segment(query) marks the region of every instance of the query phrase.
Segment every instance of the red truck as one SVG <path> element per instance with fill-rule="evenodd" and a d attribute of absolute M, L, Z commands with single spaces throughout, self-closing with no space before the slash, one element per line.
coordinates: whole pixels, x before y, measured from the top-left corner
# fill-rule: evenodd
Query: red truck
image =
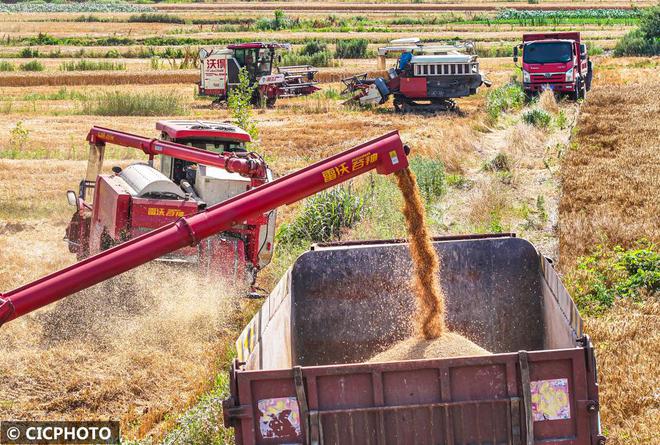
<path fill-rule="evenodd" d="M 593 65 L 588 55 L 586 43 L 581 43 L 580 32 L 552 32 L 548 33 L 531 33 L 523 34 L 523 43 L 514 48 L 514 55 L 513 59 L 517 66 L 519 50 L 522 50 L 522 59 L 523 87 L 529 97 L 546 89 L 550 89 L 556 92 L 569 94 L 574 100 L 586 98 L 586 92 L 590 90 L 593 74 Z"/>
<path fill-rule="evenodd" d="M 606 442 L 600 431 L 597 374 L 593 350 L 576 307 L 549 261 L 528 242 L 509 234 L 435 238 L 434 246 L 443 258 L 442 282 L 445 288 L 448 327 L 494 353 L 483 356 L 426 359 L 372 363 L 367 360 L 412 334 L 411 316 L 416 306 L 408 284 L 411 262 L 408 246 L 400 241 L 368 241 L 317 245 L 297 259 L 236 342 L 238 358 L 231 371 L 230 396 L 224 403 L 224 425 L 234 427 L 237 445 L 295 444 L 377 445 L 601 445 Z"/>

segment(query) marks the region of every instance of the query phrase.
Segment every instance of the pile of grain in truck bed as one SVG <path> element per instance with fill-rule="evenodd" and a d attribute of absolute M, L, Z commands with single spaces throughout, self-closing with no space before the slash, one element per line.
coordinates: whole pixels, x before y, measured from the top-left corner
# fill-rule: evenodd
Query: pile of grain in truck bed
<path fill-rule="evenodd" d="M 408 338 L 396 344 L 392 347 L 372 357 L 368 362 L 386 362 L 390 361 L 422 359 L 443 358 L 464 356 L 487 355 L 491 353 L 459 334 L 451 332 L 445 332 L 439 338 L 428 340 L 417 337 Z"/>

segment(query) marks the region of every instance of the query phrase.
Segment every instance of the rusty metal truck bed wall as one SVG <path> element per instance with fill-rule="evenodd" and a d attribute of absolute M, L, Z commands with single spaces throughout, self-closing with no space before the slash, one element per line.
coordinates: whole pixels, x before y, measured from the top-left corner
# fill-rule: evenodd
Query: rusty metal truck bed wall
<path fill-rule="evenodd" d="M 356 364 L 411 333 L 410 316 L 415 306 L 408 287 L 411 264 L 407 246 L 399 242 L 322 246 L 301 256 L 289 270 L 237 341 L 238 359 L 231 372 L 231 396 L 224 404 L 225 425 L 235 427 L 237 445 L 283 444 L 344 445 L 378 444 L 511 445 L 600 445 L 596 372 L 592 346 L 582 336 L 582 320 L 551 264 L 526 241 L 511 236 L 437 240 L 434 245 L 443 258 L 443 287 L 447 293 L 448 326 L 495 353 L 487 356 Z"/>
<path fill-rule="evenodd" d="M 350 246 L 324 247 L 304 253 L 287 273 L 238 341 L 239 359 L 248 362 L 247 369 L 272 369 L 289 367 L 361 362 L 412 334 L 411 316 L 414 312 L 414 301 L 409 288 L 411 262 L 407 244 L 373 244 Z M 549 262 L 528 241 L 507 236 L 481 239 L 453 239 L 435 241 L 434 245 L 442 258 L 442 283 L 446 296 L 448 326 L 493 353 L 576 347 L 576 338 L 581 335 L 581 321 L 574 305 Z"/>
<path fill-rule="evenodd" d="M 478 357 L 310 367 L 281 370 L 250 371 L 238 372 L 238 392 L 242 402 L 253 402 L 241 405 L 241 420 L 237 430 L 238 443 L 245 445 L 302 443 L 333 445 L 361 444 L 398 445 L 426 444 L 513 445 L 590 445 L 598 417 L 589 410 L 589 400 L 586 355 L 581 348 L 575 349 L 503 354 Z M 557 401 L 549 406 L 531 405 L 537 396 L 548 397 L 548 393 Z"/>

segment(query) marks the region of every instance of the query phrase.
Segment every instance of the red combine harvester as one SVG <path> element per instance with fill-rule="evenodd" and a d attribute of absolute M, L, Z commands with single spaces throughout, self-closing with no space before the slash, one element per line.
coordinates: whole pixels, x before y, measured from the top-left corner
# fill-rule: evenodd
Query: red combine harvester
<path fill-rule="evenodd" d="M 581 43 L 580 32 L 554 32 L 550 33 L 533 33 L 523 34 L 523 43 L 514 48 L 514 63 L 518 64 L 518 51 L 522 49 L 522 59 L 523 87 L 527 95 L 531 96 L 546 89 L 561 93 L 566 93 L 576 100 L 586 98 L 586 92 L 590 90 L 593 76 L 593 65 L 588 55 L 586 44 Z"/>
<path fill-rule="evenodd" d="M 381 174 L 389 174 L 408 166 L 408 149 L 401 141 L 398 132 L 394 131 L 333 156 L 293 173 L 261 185 L 194 213 L 176 217 L 172 222 L 102 251 L 75 264 L 11 291 L 0 295 L 0 325 L 60 299 L 151 261 L 184 248 L 194 248 L 212 237 L 261 218 L 281 205 L 290 204 L 355 177 L 373 170 Z M 199 155 L 208 158 L 213 156 L 229 171 L 242 173 L 263 182 L 266 172 L 266 165 L 249 154 L 214 154 L 203 150 L 199 152 L 180 144 L 145 139 L 139 140 L 123 133 L 98 130 L 89 135 L 93 145 L 101 150 L 106 141 L 128 138 L 123 144 L 140 148 L 151 155 L 162 152 L 168 156 L 178 155 L 182 160 L 184 155 L 189 159 Z"/>
<path fill-rule="evenodd" d="M 282 49 L 288 51 L 292 48 L 290 44 L 252 42 L 229 45 L 225 48 L 201 48 L 199 53 L 200 63 L 200 73 L 199 94 L 203 96 L 210 96 L 215 97 L 214 103 L 222 103 L 226 101 L 231 90 L 239 81 L 239 72 L 241 68 L 246 68 L 249 76 L 250 84 L 256 86 L 252 101 L 255 106 L 263 103 L 271 108 L 275 103 L 277 98 L 307 95 L 319 90 L 314 79 L 317 69 L 309 65 L 297 66 L 276 67 L 277 73 L 273 72 L 276 59 L 276 51 Z"/>
<path fill-rule="evenodd" d="M 488 86 L 492 85 L 479 70 L 479 63 L 472 43 L 468 42 L 458 45 L 422 45 L 418 38 L 393 40 L 391 46 L 379 48 L 379 68 L 385 69 L 385 59 L 388 53 L 401 53 L 396 66 L 388 71 L 387 79 L 380 77 L 370 80 L 365 74 L 351 77 L 342 80 L 346 87 L 344 91 L 353 95 L 349 102 L 356 102 L 362 105 L 377 105 L 385 103 L 391 95 L 394 99 L 393 104 L 396 112 L 425 111 L 430 112 L 447 111 L 455 108 L 454 99 L 476 94 L 478 87 L 484 84 Z"/>
<path fill-rule="evenodd" d="M 272 180 L 272 174 L 261 157 L 246 150 L 246 143 L 251 141 L 250 135 L 234 125 L 226 123 L 191 121 L 159 121 L 155 127 L 161 132 L 161 140 L 148 138 L 105 128 L 93 127 L 86 138 L 91 145 L 86 177 L 80 184 L 79 197 L 72 191 L 67 192 L 69 201 L 76 209 L 66 233 L 70 251 L 77 254 L 79 260 L 136 237 L 238 195 Z M 202 273 L 219 275 L 253 283 L 257 272 L 270 262 L 273 251 L 276 211 L 272 210 L 266 213 L 236 222 L 228 229 L 194 246 L 188 246 L 160 257 L 161 261 L 194 264 Z M 149 163 L 136 163 L 124 169 L 115 166 L 111 175 L 101 175 L 105 147 L 107 143 L 140 149 L 149 155 Z M 152 166 L 155 155 L 160 156 L 160 171 Z"/>

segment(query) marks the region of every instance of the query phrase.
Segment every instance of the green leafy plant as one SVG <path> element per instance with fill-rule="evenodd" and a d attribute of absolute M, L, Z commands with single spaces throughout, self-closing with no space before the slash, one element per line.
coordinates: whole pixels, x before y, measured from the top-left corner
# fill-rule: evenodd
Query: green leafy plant
<path fill-rule="evenodd" d="M 252 106 L 254 100 L 256 85 L 251 85 L 248 70 L 244 67 L 239 70 L 239 81 L 237 85 L 233 86 L 229 93 L 228 100 L 228 108 L 232 117 L 238 126 L 250 134 L 253 140 L 258 139 L 258 130 L 256 124 L 252 118 Z"/>
<path fill-rule="evenodd" d="M 511 82 L 495 89 L 489 92 L 486 98 L 486 109 L 489 116 L 492 120 L 497 120 L 501 113 L 519 108 L 524 104 L 525 98 L 525 94 L 519 83 L 515 82 Z"/>
<path fill-rule="evenodd" d="M 9 144 L 10 148 L 10 152 L 18 153 L 24 150 L 28 144 L 30 131 L 26 128 L 24 126 L 22 121 L 18 121 L 15 126 L 11 129 L 10 133 Z"/>
<path fill-rule="evenodd" d="M 549 125 L 552 119 L 551 115 L 546 111 L 539 108 L 533 108 L 533 109 L 525 111 L 522 116 L 523 121 L 528 124 L 541 128 L 547 128 Z"/>
<path fill-rule="evenodd" d="M 444 165 L 441 161 L 433 159 L 421 157 L 414 157 L 410 159 L 410 166 L 416 177 L 419 190 L 424 200 L 427 205 L 431 204 L 444 194 L 446 190 L 445 169 Z"/>
<path fill-rule="evenodd" d="M 482 168 L 484 171 L 505 172 L 510 172 L 512 169 L 512 162 L 507 154 L 502 152 L 498 152 L 496 156 L 492 160 L 485 163 Z"/>
<path fill-rule="evenodd" d="M 568 274 L 566 282 L 577 304 L 582 312 L 591 315 L 598 315 L 603 313 L 612 306 L 617 299 L 629 299 L 637 302 L 646 295 L 657 295 L 660 290 L 660 255 L 655 244 L 645 241 L 641 241 L 629 249 L 625 249 L 620 246 L 610 247 L 599 245 L 591 255 L 579 258 L 576 269 Z"/>
<path fill-rule="evenodd" d="M 10 72 L 15 70 L 15 66 L 11 62 L 5 61 L 0 61 L 0 72 Z"/>

